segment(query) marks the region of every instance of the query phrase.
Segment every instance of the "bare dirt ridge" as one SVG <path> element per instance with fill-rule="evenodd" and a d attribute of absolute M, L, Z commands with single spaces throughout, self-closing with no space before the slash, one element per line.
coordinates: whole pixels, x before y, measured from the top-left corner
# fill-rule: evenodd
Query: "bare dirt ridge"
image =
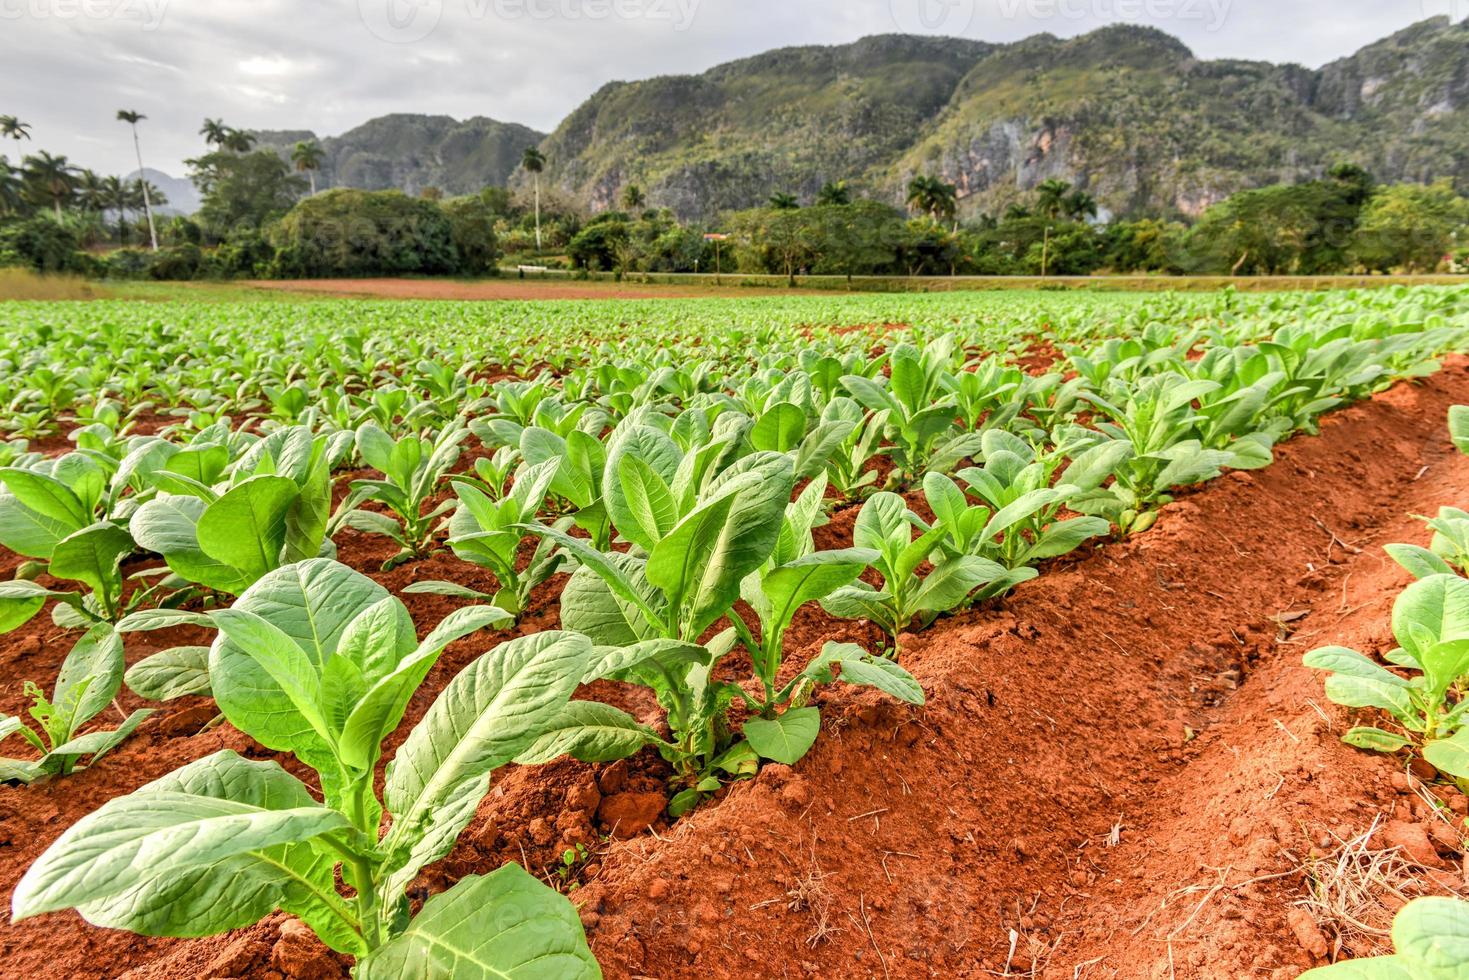
<path fill-rule="evenodd" d="M 1341 746 L 1347 715 L 1324 701 L 1320 678 L 1299 665 L 1302 653 L 1327 642 L 1383 650 L 1392 599 L 1409 578 L 1381 554 L 1380 544 L 1426 538 L 1413 516 L 1469 499 L 1469 462 L 1453 451 L 1444 426 L 1448 406 L 1469 401 L 1469 361 L 1456 358 L 1442 374 L 1326 417 L 1320 434 L 1283 445 L 1273 468 L 1220 479 L 1172 504 L 1152 532 L 1058 564 L 1003 605 L 948 617 L 904 643 L 905 661 L 928 693 L 929 705 L 916 711 L 849 687 L 822 692 L 825 736 L 796 768 L 773 766 L 672 827 L 661 816 L 660 767 L 648 758 L 597 768 L 564 761 L 539 769 L 502 771 L 453 855 L 423 876 L 422 894 L 512 859 L 546 872 L 567 844 L 586 840 L 592 849 L 573 896 L 608 977 L 851 977 L 1290 978 L 1335 951 L 1336 935 L 1295 905 L 1307 893 L 1302 863 L 1387 816 L 1382 834 L 1449 885 L 1459 877 L 1458 845 L 1395 762 Z M 154 940 L 93 928 L 70 912 L 0 929 L 0 974 L 33 977 L 337 977 L 347 968 L 283 915 L 228 936 L 192 941 Z M 228 726 L 201 732 L 213 710 L 200 700 L 169 706 L 94 770 L 32 790 L 0 788 L 0 894 L 64 828 L 107 799 L 222 747 L 270 757 Z M 0 643 L 0 710 L 18 710 L 21 679 L 52 677 L 66 647 L 47 623 Z M 384 547 L 352 534 L 342 540 L 342 558 L 398 591 L 413 579 L 457 576 L 482 589 L 477 570 L 447 558 L 376 574 Z M 873 639 L 862 627 L 813 612 L 793 629 L 794 669 L 827 639 Z M 457 643 L 414 700 L 407 722 L 415 722 L 449 678 L 493 642 L 481 637 Z M 540 592 L 521 632 L 556 627 L 555 580 Z M 607 684 L 589 692 L 651 717 L 650 702 Z M 432 597 L 406 597 L 424 629 L 450 608 Z M 849 535 L 852 512 L 842 511 L 823 535 Z M 1462 813 L 1464 797 L 1443 793 L 1444 801 Z M 158 636 L 159 647 L 189 638 Z"/>

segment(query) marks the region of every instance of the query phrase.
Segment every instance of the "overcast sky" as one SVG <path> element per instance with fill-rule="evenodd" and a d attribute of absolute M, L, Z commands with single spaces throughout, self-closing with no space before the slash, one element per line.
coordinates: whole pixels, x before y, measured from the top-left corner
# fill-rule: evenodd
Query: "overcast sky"
<path fill-rule="evenodd" d="M 114 111 L 126 107 L 145 113 L 144 148 L 147 164 L 182 176 L 182 160 L 203 148 L 197 130 L 206 115 L 240 128 L 303 128 L 333 136 L 379 114 L 398 112 L 484 115 L 548 131 L 604 82 L 702 70 L 723 61 L 791 44 L 847 42 L 869 34 L 899 31 L 957 35 L 992 41 L 1011 41 L 1042 31 L 1068 37 L 1110 23 L 1150 23 L 1183 39 L 1201 57 L 1235 57 L 1320 65 L 1428 16 L 1469 14 L 1467 0 L 53 0 L 0 0 L 0 115 L 14 114 L 32 126 L 34 139 L 19 150 L 42 147 L 103 172 L 132 170 L 132 146 Z"/>

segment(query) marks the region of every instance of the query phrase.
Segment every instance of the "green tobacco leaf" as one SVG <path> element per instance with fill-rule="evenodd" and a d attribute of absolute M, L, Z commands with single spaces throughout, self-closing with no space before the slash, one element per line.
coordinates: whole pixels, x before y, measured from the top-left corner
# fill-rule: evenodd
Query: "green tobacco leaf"
<path fill-rule="evenodd" d="M 840 679 L 848 684 L 871 686 L 905 703 L 920 705 L 925 704 L 925 697 L 921 686 L 910 673 L 894 661 L 866 656 L 858 657 L 844 656 L 835 660 L 841 667 Z"/>
<path fill-rule="evenodd" d="M 65 731 L 68 737 L 108 706 L 120 690 L 125 666 L 122 639 L 108 626 L 104 624 L 94 627 L 78 640 L 63 662 L 57 677 L 52 701 L 56 708 L 61 731 Z"/>
<path fill-rule="evenodd" d="M 209 615 L 178 609 L 157 608 L 141 610 L 126 616 L 116 624 L 115 631 L 121 634 L 140 632 L 147 632 L 184 626 L 199 626 L 213 629 L 214 625 L 213 619 Z"/>
<path fill-rule="evenodd" d="M 23 505 L 17 497 L 10 493 L 0 493 L 0 545 L 25 556 L 44 560 L 50 558 L 56 545 L 69 534 L 80 528 L 68 520 L 56 520 L 32 510 Z"/>
<path fill-rule="evenodd" d="M 232 611 L 254 613 L 291 639 L 313 664 L 320 666 L 333 655 L 346 628 L 363 610 L 389 596 L 387 591 L 367 577 L 328 559 L 314 559 L 276 570 L 253 584 L 232 607 Z M 215 699 L 232 724 L 272 749 L 293 752 L 326 777 L 337 765 L 309 722 L 265 667 L 226 635 L 219 636 L 211 648 L 209 670 Z"/>
<path fill-rule="evenodd" d="M 753 748 L 762 758 L 788 765 L 794 765 L 810 750 L 820 732 L 820 715 L 817 707 L 805 707 L 788 711 L 773 720 L 751 719 L 744 724 L 743 734 Z"/>
<path fill-rule="evenodd" d="M 174 572 L 186 580 L 233 595 L 240 595 L 253 581 L 242 571 L 205 553 L 198 540 L 197 526 L 208 505 L 197 497 L 167 496 L 145 502 L 132 517 L 129 527 L 140 547 L 162 556 Z"/>
<path fill-rule="evenodd" d="M 945 612 L 956 607 L 972 592 L 980 586 L 1005 576 L 1005 569 L 993 562 L 972 556 L 960 556 L 941 563 L 926 577 L 910 601 L 910 608 L 917 611 Z"/>
<path fill-rule="evenodd" d="M 128 688 L 140 697 L 152 701 L 167 701 L 186 696 L 212 696 L 208 668 L 210 648 L 202 646 L 184 646 L 164 650 L 140 661 L 127 670 L 124 678 Z"/>
<path fill-rule="evenodd" d="M 643 747 L 661 741 L 656 733 L 622 710 L 600 702 L 588 701 L 572 701 L 567 703 L 540 737 L 514 760 L 518 765 L 542 765 L 566 754 L 585 763 L 611 762 L 631 756 Z"/>
<path fill-rule="evenodd" d="M 1394 919 L 1392 931 L 1394 946 L 1398 956 L 1421 967 L 1427 978 L 1461 978 L 1469 973 L 1469 903 L 1450 898 L 1430 897 L 1415 900 L 1403 908 Z"/>
<path fill-rule="evenodd" d="M 529 980 L 600 980 L 601 972 L 588 947 L 576 908 L 566 899 L 513 863 L 489 875 L 466 877 L 448 891 L 430 898 L 402 934 L 359 961 L 354 974 L 362 980 L 399 980 L 409 976 L 426 980 L 503 980 L 508 977 Z"/>
<path fill-rule="evenodd" d="M 53 592 L 25 579 L 0 583 L 0 634 L 8 633 L 22 626 L 40 612 Z"/>
<path fill-rule="evenodd" d="M 408 884 L 423 866 L 447 854 L 486 792 L 491 772 L 527 749 L 555 719 L 580 682 L 591 654 L 591 642 L 577 633 L 545 632 L 508 641 L 481 657 L 454 678 L 400 748 L 387 769 L 385 801 L 395 820 L 381 847 L 389 856 L 388 894 L 395 894 Z"/>
<path fill-rule="evenodd" d="M 254 582 L 280 566 L 287 535 L 287 518 L 301 490 L 293 481 L 281 477 L 258 476 L 247 480 L 233 488 L 207 507 L 199 520 L 196 531 L 200 548 L 210 557 L 239 571 L 247 580 Z"/>
<path fill-rule="evenodd" d="M 1423 757 L 1438 770 L 1459 778 L 1469 778 L 1469 729 L 1462 728 L 1450 738 L 1428 742 L 1423 749 Z"/>
<path fill-rule="evenodd" d="M 107 597 L 108 603 L 116 598 L 121 587 L 118 565 L 122 558 L 133 550 L 135 546 L 132 538 L 127 531 L 109 522 L 99 522 L 74 533 L 59 543 L 54 550 L 49 568 L 50 574 L 57 578 L 83 582 L 96 594 Z"/>
<path fill-rule="evenodd" d="M 1402 647 L 1421 661 L 1424 649 L 1435 642 L 1469 638 L 1469 581 L 1455 575 L 1436 575 L 1411 584 L 1396 600 L 1392 614 L 1393 633 Z"/>
<path fill-rule="evenodd" d="M 1373 727 L 1356 727 L 1343 736 L 1342 741 L 1357 748 L 1391 754 L 1413 745 L 1411 739 Z"/>
<path fill-rule="evenodd" d="M 351 829 L 343 815 L 315 803 L 304 786 L 274 763 L 250 763 L 229 750 L 191 764 L 131 794 L 111 801 L 67 830 L 27 872 L 15 889 L 12 905 L 16 919 L 74 907 L 92 924 L 159 936 L 198 937 L 254 924 L 279 906 L 303 918 L 323 935 L 340 939 L 346 926 L 335 911 L 343 906 L 335 894 L 331 862 L 320 858 L 310 841 L 322 835 Z"/>
<path fill-rule="evenodd" d="M 0 481 L 24 507 L 66 528 L 68 533 L 74 533 L 92 523 L 92 515 L 78 497 L 62 481 L 35 471 L 7 467 L 0 470 Z"/>

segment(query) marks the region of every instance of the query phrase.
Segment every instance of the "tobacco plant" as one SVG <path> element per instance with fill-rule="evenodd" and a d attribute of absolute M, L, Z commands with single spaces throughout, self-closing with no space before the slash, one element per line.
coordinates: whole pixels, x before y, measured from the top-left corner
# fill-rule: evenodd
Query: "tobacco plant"
<path fill-rule="evenodd" d="M 1386 956 L 1347 960 L 1301 973 L 1299 980 L 1461 980 L 1469 970 L 1469 903 L 1446 897 L 1417 898 L 1403 906 L 1394 917 L 1391 931 L 1394 953 Z"/>
<path fill-rule="evenodd" d="M 35 683 L 26 682 L 24 690 L 31 703 L 29 713 L 36 724 L 34 728 L 21 719 L 0 713 L 0 740 L 17 734 L 42 755 L 34 761 L 0 757 L 0 782 L 32 783 L 44 777 L 70 775 L 85 757 L 93 764 L 121 743 L 153 712 L 141 709 L 125 717 L 117 728 L 80 734 L 82 729 L 110 706 L 122 686 L 124 666 L 122 639 L 109 625 L 97 625 L 80 638 L 64 660 L 49 699 Z"/>
<path fill-rule="evenodd" d="M 1342 739 L 1355 747 L 1390 753 L 1416 747 L 1433 766 L 1461 780 L 1469 779 L 1469 699 L 1465 698 L 1464 682 L 1469 673 L 1469 580 L 1448 573 L 1417 580 L 1399 595 L 1392 611 L 1392 629 L 1399 646 L 1383 655 L 1385 660 L 1408 676 L 1391 671 L 1361 653 L 1342 647 L 1326 647 L 1310 652 L 1304 659 L 1305 666 L 1331 672 L 1325 682 L 1327 698 L 1348 708 L 1376 708 L 1386 712 L 1401 730 L 1392 731 L 1373 726 L 1352 728 Z"/>
<path fill-rule="evenodd" d="M 900 653 L 898 636 L 918 618 L 925 627 L 940 614 L 959 607 L 977 588 L 1009 579 L 1008 569 L 990 560 L 967 554 L 943 557 L 940 546 L 947 534 L 945 527 L 929 528 L 914 539 L 913 529 L 921 524 L 899 495 L 882 491 L 866 501 L 854 525 L 854 546 L 877 553 L 872 565 L 883 579 L 881 589 L 860 580 L 835 591 L 821 601 L 823 608 L 841 618 L 865 618 L 879 625 L 892 639 L 894 657 Z M 927 576 L 919 576 L 919 568 L 933 557 L 937 561 Z"/>
<path fill-rule="evenodd" d="M 563 898 L 515 865 L 462 881 L 411 916 L 407 890 L 422 868 L 446 855 L 485 794 L 491 772 L 533 743 L 570 697 L 591 656 L 590 642 L 575 634 L 548 632 L 510 641 L 478 659 L 453 679 L 389 762 L 381 801 L 372 779 L 384 739 L 398 724 L 414 692 L 449 641 L 509 618 L 502 611 L 476 606 L 453 614 L 420 643 L 404 607 L 371 580 L 329 560 L 315 559 L 272 572 L 249 589 L 232 609 L 214 614 L 221 632 L 210 653 L 215 696 L 230 723 L 271 749 L 292 753 L 319 775 L 323 802 L 275 762 L 251 762 L 227 750 L 205 758 L 104 806 L 66 831 L 29 869 L 13 893 L 15 920 L 72 907 L 93 924 L 159 936 L 202 936 L 251 925 L 278 908 L 298 917 L 331 948 L 355 957 L 357 977 L 394 979 L 407 973 L 476 978 L 533 975 L 599 977 L 575 911 Z M 390 830 L 382 831 L 384 811 L 392 815 Z"/>
<path fill-rule="evenodd" d="M 449 521 L 449 545 L 460 559 L 492 571 L 499 587 L 492 597 L 450 582 L 431 581 L 412 584 L 404 591 L 483 599 L 519 618 L 526 610 L 532 590 L 554 574 L 563 559 L 551 538 L 541 538 L 525 570 L 518 570 L 517 561 L 520 544 L 528 537 L 521 527 L 534 519 L 559 468 L 557 460 L 522 469 L 509 493 L 496 501 L 466 481 L 454 480 L 459 505 Z"/>
<path fill-rule="evenodd" d="M 462 444 L 470 430 L 458 420 L 445 428 L 434 440 L 410 434 L 395 440 L 373 421 L 357 429 L 356 446 L 363 461 L 384 475 L 382 480 L 353 480 L 349 496 L 340 507 L 346 524 L 358 530 L 387 536 L 398 544 L 401 550 L 382 565 L 385 571 L 412 559 L 426 557 L 432 549 L 439 522 L 455 505 L 448 500 L 430 509 L 429 504 L 459 458 Z M 358 509 L 364 502 L 378 502 L 394 516 Z"/>

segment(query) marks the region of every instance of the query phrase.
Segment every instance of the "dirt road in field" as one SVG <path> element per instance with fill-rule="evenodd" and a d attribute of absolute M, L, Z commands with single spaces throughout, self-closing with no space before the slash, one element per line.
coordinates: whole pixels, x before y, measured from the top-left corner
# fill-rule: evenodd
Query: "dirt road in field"
<path fill-rule="evenodd" d="M 569 762 L 501 772 L 453 854 L 423 876 L 420 895 L 513 859 L 550 873 L 570 844 L 593 847 L 574 892 L 595 951 L 610 978 L 899 977 L 1208 978 L 1263 977 L 1290 980 L 1324 954 L 1367 947 L 1295 907 L 1308 892 L 1303 864 L 1388 815 L 1378 846 L 1406 846 L 1434 874 L 1459 880 L 1459 853 L 1398 763 L 1342 747 L 1347 717 L 1322 697 L 1320 677 L 1298 665 L 1307 649 L 1337 642 L 1374 652 L 1388 646 L 1387 611 L 1407 577 L 1380 554 L 1383 542 L 1427 540 L 1413 515 L 1469 500 L 1469 462 L 1452 450 L 1443 421 L 1451 403 L 1469 403 L 1469 362 L 1458 360 L 1440 375 L 1325 418 L 1320 436 L 1294 439 L 1267 471 L 1230 475 L 1175 502 L 1150 533 L 1061 561 L 1003 605 L 946 618 L 904 643 L 905 659 L 930 698 L 918 711 L 840 684 L 819 694 L 827 733 L 796 769 L 774 766 L 671 827 L 662 816 L 664 770 L 655 758 L 595 767 Z M 37 977 L 345 977 L 346 965 L 282 915 L 224 937 L 193 941 L 152 940 L 93 928 L 70 912 L 0 928 L 1 973 Z M 213 706 L 196 698 L 169 705 L 95 769 L 36 789 L 0 788 L 0 896 L 57 834 L 102 802 L 219 748 L 272 757 L 227 726 L 206 730 Z M 448 577 L 490 591 L 488 575 L 445 556 L 380 574 L 387 540 L 345 531 L 340 557 L 397 592 L 415 580 Z M 48 623 L 0 640 L 0 668 L 8 678 L 53 677 L 65 649 Z M 787 638 L 794 672 L 829 640 L 880 641 L 868 625 L 832 620 L 818 610 L 803 613 Z M 507 634 L 456 643 L 414 698 L 405 731 L 456 672 Z M 556 627 L 559 579 L 538 590 L 520 633 Z M 652 720 L 657 708 L 638 692 L 604 684 L 588 691 Z M 161 647 L 208 639 L 176 630 L 129 641 L 130 663 Z M 453 605 L 441 597 L 405 595 L 417 623 L 436 623 Z M 848 545 L 856 511 L 845 508 L 820 533 L 822 548 Z M 650 820 L 652 829 L 610 842 L 602 835 Z M 19 711 L 19 684 L 7 685 L 0 711 Z M 1462 795 L 1445 791 L 1442 802 L 1460 813 L 1469 808 Z"/>
<path fill-rule="evenodd" d="M 389 299 L 483 301 L 686 299 L 690 298 L 733 297 L 785 294 L 783 290 L 729 286 L 637 285 L 563 279 L 520 279 L 509 276 L 497 279 L 472 281 L 403 279 L 390 278 L 271 281 L 248 281 L 241 285 L 269 290 L 360 298 Z"/>

